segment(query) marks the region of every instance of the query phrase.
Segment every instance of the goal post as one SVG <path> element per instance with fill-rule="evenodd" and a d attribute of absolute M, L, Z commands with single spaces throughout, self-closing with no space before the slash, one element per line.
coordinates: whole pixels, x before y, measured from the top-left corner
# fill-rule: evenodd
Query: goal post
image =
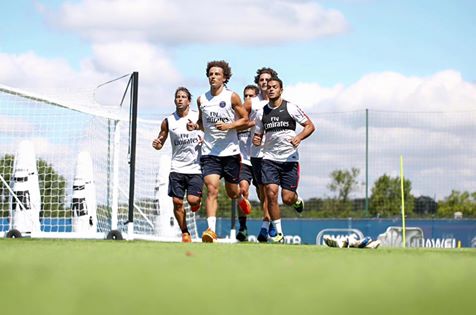
<path fill-rule="evenodd" d="M 130 120 L 131 128 L 130 137 L 131 141 L 130 150 L 130 159 L 129 163 L 130 167 L 129 184 L 129 194 L 128 217 L 128 235 L 132 235 L 134 231 L 134 206 L 135 174 L 136 151 L 137 135 L 137 107 L 138 97 L 137 93 L 138 87 L 138 72 L 134 72 L 131 77 L 131 100 L 130 113 L 131 111 Z"/>
<path fill-rule="evenodd" d="M 120 93 L 110 96 L 115 106 L 99 104 L 92 96 L 91 90 L 58 90 L 50 95 L 39 94 L 6 86 L 0 84 L 0 175 L 3 179 L 0 183 L 0 236 L 6 236 L 12 230 L 18 230 L 22 236 L 49 238 L 103 238 L 122 236 L 127 239 L 138 239 L 180 241 L 180 231 L 173 217 L 173 209 L 165 188 L 158 188 L 157 176 L 159 172 L 169 172 L 158 162 L 171 157 L 171 149 L 165 147 L 159 152 L 152 148 L 151 143 L 159 131 L 161 120 L 145 120 L 137 117 L 138 90 L 138 73 L 136 72 L 117 83 L 122 85 Z M 188 222 L 193 236 L 197 237 L 195 218 L 187 205 Z M 124 100 L 130 103 L 120 107 Z"/>

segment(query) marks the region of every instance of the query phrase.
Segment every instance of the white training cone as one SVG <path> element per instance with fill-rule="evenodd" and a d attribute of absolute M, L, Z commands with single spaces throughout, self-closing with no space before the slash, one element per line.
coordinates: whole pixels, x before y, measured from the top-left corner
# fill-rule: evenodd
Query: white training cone
<path fill-rule="evenodd" d="M 72 226 L 73 232 L 95 233 L 97 229 L 97 211 L 96 190 L 93 175 L 93 171 L 92 160 L 89 152 L 83 151 L 78 154 L 74 180 L 73 179 L 72 210 L 73 214 L 72 221 Z"/>
<path fill-rule="evenodd" d="M 170 157 L 166 155 L 162 155 L 159 164 L 159 171 L 156 178 L 155 193 L 155 203 L 156 201 L 158 215 L 156 223 L 156 233 L 159 237 L 170 238 L 177 238 L 181 237 L 181 231 L 175 218 L 173 208 L 174 210 L 172 198 L 168 196 L 169 172 L 170 174 L 171 161 Z"/>
<path fill-rule="evenodd" d="M 12 188 L 15 196 L 10 196 L 10 209 L 13 220 L 13 228 L 23 233 L 39 232 L 41 227 L 39 217 L 41 209 L 41 201 L 39 183 L 35 152 L 32 142 L 25 140 L 19 144 L 16 154 L 13 167 Z"/>

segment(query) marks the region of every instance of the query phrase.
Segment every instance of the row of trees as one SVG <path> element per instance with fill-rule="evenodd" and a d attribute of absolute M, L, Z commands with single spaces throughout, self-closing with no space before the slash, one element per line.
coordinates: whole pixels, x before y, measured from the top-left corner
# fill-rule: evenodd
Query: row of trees
<path fill-rule="evenodd" d="M 313 198 L 307 201 L 306 205 L 309 210 L 308 216 L 316 217 L 393 217 L 401 215 L 402 196 L 401 191 L 401 181 L 399 177 L 394 177 L 384 174 L 376 180 L 372 188 L 367 212 L 365 206 L 365 200 L 361 198 L 355 199 L 350 199 L 349 195 L 356 190 L 359 184 L 357 178 L 360 172 L 359 169 L 353 168 L 349 170 L 335 170 L 330 175 L 331 182 L 327 187 L 334 195 L 334 197 L 320 199 L 318 198 Z M 439 217 L 452 218 L 455 212 L 460 212 L 465 217 L 476 217 L 476 192 L 470 193 L 466 191 L 462 192 L 454 190 L 446 197 L 442 200 L 436 202 L 433 198 L 426 196 L 415 197 L 412 193 L 412 182 L 408 179 L 404 179 L 404 194 L 405 212 L 408 217 L 423 217 L 434 216 Z"/>
<path fill-rule="evenodd" d="M 40 188 L 42 216 L 48 217 L 65 216 L 64 210 L 65 212 L 66 181 L 64 177 L 58 174 L 51 164 L 42 159 L 37 159 L 37 166 Z M 10 183 L 13 173 L 14 156 L 6 153 L 0 160 L 0 175 L 4 178 L 7 183 Z M 10 193 L 2 182 L 0 185 L 0 217 L 8 216 L 9 206 L 9 199 Z M 70 215 L 68 210 L 68 216 Z"/>

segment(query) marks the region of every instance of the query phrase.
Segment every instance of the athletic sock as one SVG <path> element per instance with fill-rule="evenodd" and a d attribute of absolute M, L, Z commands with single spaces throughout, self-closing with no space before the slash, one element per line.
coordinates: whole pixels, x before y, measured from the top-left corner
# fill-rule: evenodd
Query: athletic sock
<path fill-rule="evenodd" d="M 263 228 L 267 230 L 269 230 L 270 222 L 268 221 L 263 221 L 262 224 L 261 228 Z"/>
<path fill-rule="evenodd" d="M 241 231 L 247 229 L 246 222 L 247 221 L 247 217 L 245 216 L 240 216 L 239 219 L 240 228 L 238 229 Z"/>
<path fill-rule="evenodd" d="M 278 234 L 283 234 L 282 229 L 281 223 L 281 219 L 277 219 L 279 220 L 273 220 L 272 222 L 276 229 L 277 233 Z"/>
<path fill-rule="evenodd" d="M 208 227 L 213 231 L 215 232 L 216 230 L 216 218 L 215 216 L 211 216 L 207 218 Z"/>

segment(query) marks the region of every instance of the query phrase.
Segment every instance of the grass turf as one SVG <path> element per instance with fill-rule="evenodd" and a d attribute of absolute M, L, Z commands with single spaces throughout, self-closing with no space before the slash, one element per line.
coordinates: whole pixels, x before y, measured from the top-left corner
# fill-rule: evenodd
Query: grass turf
<path fill-rule="evenodd" d="M 476 250 L 472 249 L 340 249 L 306 245 L 240 244 L 233 245 L 192 243 L 187 244 L 145 242 L 66 240 L 0 239 L 0 309 L 3 314 L 247 314 L 469 314 L 474 307 L 474 294 L 476 290 Z"/>

